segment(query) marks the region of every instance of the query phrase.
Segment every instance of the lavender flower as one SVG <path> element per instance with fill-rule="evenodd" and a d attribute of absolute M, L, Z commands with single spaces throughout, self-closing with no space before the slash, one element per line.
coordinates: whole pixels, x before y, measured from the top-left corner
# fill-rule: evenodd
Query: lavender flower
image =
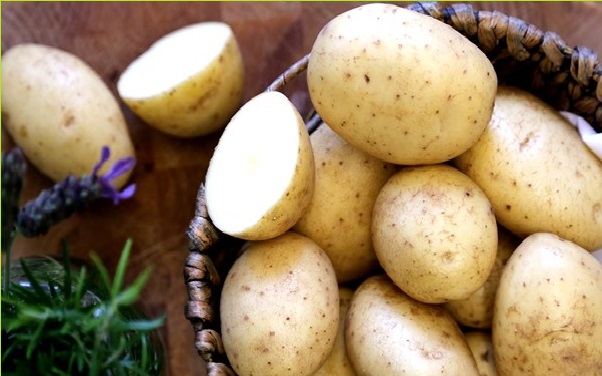
<path fill-rule="evenodd" d="M 45 234 L 51 226 L 68 217 L 74 213 L 83 211 L 89 203 L 99 198 L 110 198 L 116 206 L 120 200 L 131 198 L 135 192 L 135 184 L 131 184 L 120 192 L 112 183 L 114 179 L 124 174 L 135 165 L 135 158 L 131 157 L 119 159 L 109 170 L 105 175 L 98 175 L 100 169 L 108 160 L 110 156 L 110 150 L 106 146 L 102 148 L 100 161 L 95 165 L 91 174 L 80 177 L 68 176 L 65 180 L 46 190 L 42 191 L 38 197 L 26 203 L 19 213 L 17 220 L 17 228 L 24 237 L 33 237 Z"/>
<path fill-rule="evenodd" d="M 9 246 L 14 228 L 13 224 L 19 212 L 19 198 L 21 193 L 26 167 L 25 159 L 20 148 L 16 147 L 7 152 L 2 154 L 1 177 L 1 194 L 2 246 L 3 251 Z"/>

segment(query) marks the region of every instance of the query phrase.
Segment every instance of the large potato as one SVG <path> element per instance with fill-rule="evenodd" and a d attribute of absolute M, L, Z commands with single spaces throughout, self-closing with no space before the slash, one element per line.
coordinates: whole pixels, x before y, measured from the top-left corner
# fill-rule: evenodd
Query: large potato
<path fill-rule="evenodd" d="M 205 180 L 207 210 L 215 226 L 224 233 L 243 239 L 254 240 L 267 239 L 279 236 L 292 227 L 307 209 L 314 191 L 315 172 L 313 154 L 309 137 L 305 124 L 295 106 L 282 93 L 273 91 L 259 94 L 243 105 L 227 125 L 216 147 L 209 164 Z"/>
<path fill-rule="evenodd" d="M 495 359 L 499 375 L 565 375 L 598 376 L 602 370 L 602 267 L 592 255 L 582 248 L 553 234 L 539 233 L 527 237 L 511 256 L 502 274 L 496 297 L 492 331 Z"/>
<path fill-rule="evenodd" d="M 570 240 L 591 251 L 602 247 L 602 167 L 602 163 L 582 141 L 577 130 L 555 110 L 533 95 L 511 87 L 500 87 L 492 119 L 485 133 L 471 149 L 455 159 L 455 165 L 473 179 L 483 190 L 489 198 L 500 224 L 522 237 L 539 232 L 552 232 L 565 239 Z"/>
<path fill-rule="evenodd" d="M 230 26 L 221 22 L 203 22 L 183 27 L 168 34 L 159 39 L 127 67 L 120 77 L 117 88 L 120 96 L 133 112 L 150 125 L 170 135 L 184 137 L 202 136 L 214 132 L 223 128 L 242 103 L 244 83 L 244 65 L 236 38 Z"/>
<path fill-rule="evenodd" d="M 352 364 L 347 354 L 345 339 L 345 325 L 347 314 L 354 292 L 354 290 L 348 287 L 339 287 L 339 305 L 340 309 L 339 314 L 339 324 L 337 336 L 334 346 L 328 357 L 319 369 L 312 376 L 356 376 L 356 374 Z"/>
<path fill-rule="evenodd" d="M 477 290 L 464 299 L 458 300 L 451 300 L 445 303 L 444 306 L 460 324 L 468 327 L 485 329 L 486 328 L 491 328 L 495 297 L 502 271 L 511 255 L 516 248 L 520 243 L 520 238 L 518 238 L 505 229 L 498 226 L 498 244 L 495 262 L 490 274 L 485 283 Z"/>
<path fill-rule="evenodd" d="M 307 80 L 312 103 L 325 122 L 350 143 L 362 150 L 385 161 L 402 165 L 433 164 L 446 161 L 462 153 L 475 143 L 486 127 L 491 116 L 497 85 L 497 76 L 491 63 L 476 45 L 446 24 L 424 15 L 390 4 L 373 3 L 355 8 L 339 15 L 324 26 L 313 43 L 307 71 Z"/>
<path fill-rule="evenodd" d="M 134 156 L 134 150 L 124 117 L 116 99 L 97 73 L 87 64 L 75 55 L 50 46 L 35 44 L 23 44 L 12 47 L 2 55 L 2 107 L 3 125 L 26 156 L 41 172 L 56 182 L 61 181 L 69 175 L 79 176 L 91 173 L 94 166 L 100 160 L 102 146 L 110 147 L 111 157 L 99 173 L 105 173 L 112 163 L 121 158 Z M 114 185 L 119 188 L 123 186 L 131 174 L 130 170 L 113 181 Z"/>
<path fill-rule="evenodd" d="M 224 348 L 234 370 L 241 376 L 261 375 L 270 376 L 294 375 L 299 376 L 313 374 L 330 354 L 336 340 L 339 317 L 338 288 L 334 271 L 326 254 L 310 239 L 292 232 L 287 232 L 278 238 L 250 243 L 229 271 L 223 285 L 220 306 L 221 330 Z"/>
<path fill-rule="evenodd" d="M 362 376 L 403 375 L 411 376 L 438 375 L 478 376 L 477 367 L 469 348 L 456 322 L 442 307 L 421 303 L 410 298 L 393 284 L 389 278 L 383 275 L 369 277 L 360 285 L 353 296 L 348 313 L 346 325 L 346 339 L 348 354 L 358 375 Z"/>
<path fill-rule="evenodd" d="M 296 231 L 311 238 L 327 253 L 333 264 L 339 282 L 345 282 L 363 277 L 378 264 L 373 248 L 371 234 L 371 215 L 377 195 L 387 180 L 395 171 L 395 167 L 363 152 L 346 142 L 323 123 L 310 137 L 313 150 L 316 173 L 314 194 L 306 211 L 294 227 Z"/>
<path fill-rule="evenodd" d="M 464 299 L 483 285 L 489 276 L 495 262 L 497 246 L 497 225 L 488 199 L 472 180 L 451 166 L 443 165 L 405 167 L 390 178 L 379 193 L 374 207 L 372 225 L 372 236 L 376 255 L 383 268 L 394 283 L 414 299 L 429 303 L 438 303 L 450 300 Z"/>

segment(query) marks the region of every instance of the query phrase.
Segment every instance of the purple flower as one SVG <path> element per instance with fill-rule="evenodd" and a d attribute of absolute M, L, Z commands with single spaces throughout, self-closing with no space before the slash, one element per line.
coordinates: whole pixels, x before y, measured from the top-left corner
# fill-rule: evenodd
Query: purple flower
<path fill-rule="evenodd" d="M 110 156 L 110 151 L 108 147 L 104 146 L 101 151 L 101 159 L 94 167 L 91 174 L 79 177 L 69 176 L 64 180 L 56 184 L 52 188 L 43 190 L 36 198 L 26 203 L 20 211 L 17 220 L 17 227 L 22 236 L 31 237 L 45 234 L 51 226 L 77 212 L 83 211 L 89 203 L 101 197 L 112 199 L 114 204 L 118 204 L 119 200 L 131 198 L 134 194 L 136 186 L 132 184 L 120 191 L 114 186 L 112 181 L 125 173 L 135 165 L 135 158 L 131 157 L 122 158 L 112 165 L 107 173 L 99 176 L 99 171 L 108 160 Z"/>
<path fill-rule="evenodd" d="M 104 175 L 99 176 L 98 172 L 110 157 L 110 150 L 107 146 L 103 146 L 101 153 L 101 160 L 94 166 L 92 175 L 97 178 L 100 185 L 100 196 L 112 199 L 114 204 L 117 205 L 120 199 L 127 199 L 133 196 L 137 185 L 131 184 L 125 188 L 120 192 L 114 187 L 112 181 L 125 173 L 135 165 L 136 161 L 134 157 L 126 157 L 120 159 L 112 165 L 108 172 Z"/>

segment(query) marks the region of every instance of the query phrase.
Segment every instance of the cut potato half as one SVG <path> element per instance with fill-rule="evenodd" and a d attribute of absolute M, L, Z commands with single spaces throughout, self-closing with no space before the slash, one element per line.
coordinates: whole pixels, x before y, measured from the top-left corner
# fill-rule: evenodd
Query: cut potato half
<path fill-rule="evenodd" d="M 254 97 L 237 112 L 225 129 L 220 139 L 210 162 L 205 180 L 207 208 L 210 217 L 217 228 L 226 234 L 248 240 L 257 240 L 273 238 L 284 233 L 296 223 L 306 210 L 314 191 L 315 172 L 313 155 L 309 137 L 304 122 L 295 106 L 280 92 L 265 92 Z"/>
<path fill-rule="evenodd" d="M 168 34 L 158 40 L 146 51 L 130 64 L 120 77 L 117 86 L 119 95 L 132 111 L 150 125 L 164 132 L 175 136 L 190 137 L 205 135 L 223 128 L 243 102 L 244 68 L 242 58 L 236 38 L 230 26 L 221 22 L 203 22 L 183 27 Z"/>

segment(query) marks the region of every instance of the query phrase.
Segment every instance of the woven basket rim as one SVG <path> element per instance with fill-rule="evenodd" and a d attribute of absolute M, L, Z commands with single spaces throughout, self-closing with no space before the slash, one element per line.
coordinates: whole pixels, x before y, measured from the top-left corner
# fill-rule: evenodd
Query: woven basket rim
<path fill-rule="evenodd" d="M 597 56 L 592 50 L 582 46 L 569 47 L 558 34 L 550 31 L 545 32 L 527 22 L 497 11 L 474 10 L 472 5 L 463 3 L 444 6 L 436 2 L 420 2 L 407 5 L 408 9 L 427 15 L 451 26 L 476 44 L 490 59 L 504 82 L 508 72 L 524 74 L 520 69 L 524 66 L 531 75 L 528 85 L 516 85 L 538 96 L 560 111 L 569 111 L 581 116 L 592 125 L 597 133 L 602 133 L 602 69 Z M 189 256 L 184 267 L 184 275 L 188 296 L 185 312 L 186 318 L 190 321 L 195 334 L 195 349 L 205 362 L 208 376 L 227 375 L 236 375 L 230 366 L 224 350 L 219 329 L 219 297 L 222 279 L 244 241 L 224 235 L 212 224 L 205 205 L 204 184 L 198 190 L 195 214 L 187 230 Z M 310 56 L 308 52 L 281 74 L 267 87 L 265 91 L 280 91 L 306 70 Z M 309 118 L 306 124 L 310 133 L 320 121 L 318 115 Z M 222 265 L 225 270 L 219 270 L 218 265 Z M 516 78 L 525 81 L 523 76 Z"/>

